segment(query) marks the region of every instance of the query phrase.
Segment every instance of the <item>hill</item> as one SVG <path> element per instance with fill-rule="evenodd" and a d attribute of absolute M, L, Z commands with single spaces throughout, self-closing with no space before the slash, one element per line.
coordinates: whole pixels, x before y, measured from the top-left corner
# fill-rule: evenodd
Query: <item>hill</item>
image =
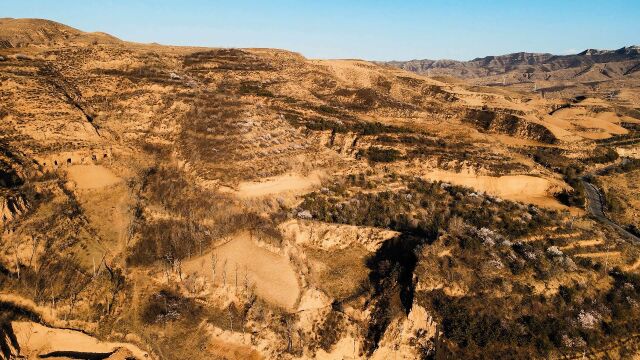
<path fill-rule="evenodd" d="M 547 96 L 518 88 L 485 86 L 446 77 L 430 77 L 361 60 L 311 60 L 287 50 L 184 47 L 131 43 L 102 34 L 90 34 L 45 20 L 1 20 L 0 27 L 0 201 L 3 216 L 0 255 L 0 343 L 4 356 L 50 357 L 249 358 L 415 358 L 550 357 L 590 355 L 620 358 L 637 352 L 640 252 L 632 234 L 637 204 L 634 198 L 615 198 L 616 190 L 632 195 L 636 186 L 623 178 L 637 175 L 640 126 L 638 88 L 625 81 L 614 98 L 590 88 L 579 94 Z M 546 55 L 522 55 L 522 60 L 486 60 L 497 68 L 508 62 L 545 62 Z M 607 213 L 593 203 L 599 190 Z"/>
<path fill-rule="evenodd" d="M 468 61 L 432 60 L 391 61 L 384 64 L 414 72 L 420 74 L 434 76 L 451 76 L 470 80 L 474 84 L 496 86 L 509 86 L 520 89 L 523 84 L 528 84 L 528 88 L 545 89 L 552 93 L 566 88 L 569 83 L 575 86 L 586 85 L 593 87 L 604 87 L 603 84 L 616 83 L 623 81 L 638 81 L 638 70 L 640 70 L 640 46 L 630 46 L 614 50 L 601 50 L 589 49 L 574 55 L 558 55 L 522 52 L 498 56 L 489 56 Z M 579 91 L 585 91 L 583 86 Z"/>
<path fill-rule="evenodd" d="M 67 44 L 75 44 L 105 42 L 115 43 L 120 41 L 118 39 L 110 35 L 102 33 L 86 33 L 73 28 L 53 21 L 40 19 L 24 19 L 0 18 L 0 25 L 2 32 L 0 42 L 0 48 L 18 48 L 32 46 L 51 46 Z"/>

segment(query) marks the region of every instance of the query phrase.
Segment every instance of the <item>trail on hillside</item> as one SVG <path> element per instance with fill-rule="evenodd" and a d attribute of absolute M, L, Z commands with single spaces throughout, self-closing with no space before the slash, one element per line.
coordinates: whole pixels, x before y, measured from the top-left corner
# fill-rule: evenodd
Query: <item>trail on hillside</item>
<path fill-rule="evenodd" d="M 587 211 L 599 221 L 616 229 L 620 234 L 629 239 L 640 243 L 640 238 L 639 238 L 625 229 L 619 224 L 613 221 L 606 216 L 605 210 L 604 198 L 600 189 L 583 178 L 582 180 L 587 196 Z"/>

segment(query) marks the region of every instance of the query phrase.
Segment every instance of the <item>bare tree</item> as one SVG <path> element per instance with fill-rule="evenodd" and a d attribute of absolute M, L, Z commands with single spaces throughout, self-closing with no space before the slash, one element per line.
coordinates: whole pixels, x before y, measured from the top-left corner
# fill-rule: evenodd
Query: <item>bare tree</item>
<path fill-rule="evenodd" d="M 235 289 L 236 295 L 237 297 L 238 287 L 238 265 L 236 261 L 235 266 Z"/>
<path fill-rule="evenodd" d="M 167 282 L 169 282 L 170 278 L 170 272 L 169 270 L 170 266 L 169 262 L 164 261 L 164 269 L 165 275 L 167 279 Z"/>
<path fill-rule="evenodd" d="M 67 321 L 67 320 L 70 316 L 75 306 L 75 305 L 77 298 L 77 293 L 75 292 L 73 292 L 71 296 L 69 309 L 66 315 L 65 316 L 64 320 Z"/>
<path fill-rule="evenodd" d="M 440 331 L 440 325 L 438 324 L 437 323 L 436 328 L 435 338 L 434 340 L 435 344 L 434 345 L 435 359 L 438 360 L 443 358 L 442 349 L 442 337 Z"/>
<path fill-rule="evenodd" d="M 116 299 L 116 297 L 119 293 L 124 287 L 125 283 L 125 278 L 123 275 L 121 270 L 117 268 L 110 268 L 105 262 L 105 268 L 107 269 L 111 283 L 111 300 L 107 299 L 107 313 L 108 315 L 111 311 L 112 306 Z"/>
<path fill-rule="evenodd" d="M 33 260 L 35 256 L 36 251 L 40 241 L 40 237 L 38 236 L 33 236 L 31 237 L 32 241 L 32 253 L 29 262 L 29 268 L 31 267 Z"/>
<path fill-rule="evenodd" d="M 176 259 L 176 267 L 178 272 L 179 278 L 181 282 L 183 281 L 182 274 L 182 261 L 180 259 Z"/>
<path fill-rule="evenodd" d="M 167 253 L 164 257 L 165 270 L 165 274 L 168 282 L 170 281 L 170 273 L 173 272 L 174 266 L 174 261 L 171 255 L 172 254 Z"/>
<path fill-rule="evenodd" d="M 247 294 L 247 299 L 246 299 L 242 313 L 242 321 L 241 325 L 243 336 L 244 339 L 245 332 L 244 328 L 246 323 L 246 318 L 250 309 L 252 308 L 256 300 L 256 296 L 252 292 L 251 294 Z"/>
<path fill-rule="evenodd" d="M 314 231 L 314 224 L 316 224 L 312 222 L 308 222 L 309 228 L 309 238 L 312 242 L 313 241 Z"/>
<path fill-rule="evenodd" d="M 65 322 L 70 317 L 75 308 L 78 299 L 78 295 L 89 285 L 93 278 L 89 278 L 84 276 L 82 281 L 76 283 L 71 290 L 70 304 L 69 309 L 67 313 L 64 318 Z"/>
<path fill-rule="evenodd" d="M 199 232 L 196 237 L 199 248 L 199 253 L 201 257 L 203 253 L 203 245 L 204 239 Z M 197 233 L 195 228 L 195 224 L 191 222 L 192 234 Z"/>
<path fill-rule="evenodd" d="M 16 271 L 17 279 L 20 280 L 20 265 L 18 253 L 18 245 L 16 244 L 14 244 L 14 250 Z"/>
<path fill-rule="evenodd" d="M 103 264 L 106 265 L 105 260 L 107 253 L 105 252 L 102 257 L 99 264 L 98 265 L 96 269 L 95 261 L 92 257 L 93 263 L 93 273 L 92 278 L 94 278 L 100 274 Z"/>
<path fill-rule="evenodd" d="M 247 296 L 248 297 L 249 295 L 248 290 L 249 286 L 248 273 L 246 265 L 245 268 L 244 283 L 244 287 L 245 293 Z"/>
<path fill-rule="evenodd" d="M 288 347 L 287 351 L 290 352 L 291 352 L 292 344 L 292 326 L 291 322 L 285 314 L 285 323 L 287 331 L 286 333 L 287 337 L 287 341 Z"/>
<path fill-rule="evenodd" d="M 226 286 L 226 267 L 227 261 L 226 258 L 223 264 L 222 274 L 223 282 L 223 286 Z"/>
<path fill-rule="evenodd" d="M 216 269 L 217 265 L 218 259 L 217 255 L 214 253 L 212 253 L 211 258 L 211 262 L 212 280 L 212 284 L 215 286 Z"/>
<path fill-rule="evenodd" d="M 125 244 L 127 246 L 128 246 L 135 233 L 135 227 L 133 223 L 128 224 L 127 233 Z"/>

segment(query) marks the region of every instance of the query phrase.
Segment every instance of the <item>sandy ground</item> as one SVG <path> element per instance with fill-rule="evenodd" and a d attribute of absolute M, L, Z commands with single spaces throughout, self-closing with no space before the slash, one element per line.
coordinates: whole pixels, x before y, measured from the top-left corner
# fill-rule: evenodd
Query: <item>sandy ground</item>
<path fill-rule="evenodd" d="M 631 146 L 627 147 L 617 147 L 616 150 L 620 156 L 625 157 L 630 157 L 638 159 L 640 159 L 640 148 L 636 146 Z"/>
<path fill-rule="evenodd" d="M 100 165 L 75 165 L 68 168 L 69 179 L 75 184 L 75 188 L 78 199 L 85 213 L 98 232 L 100 246 L 88 248 L 82 259 L 86 265 L 92 265 L 93 260 L 99 262 L 103 255 L 105 247 L 113 257 L 125 249 L 128 236 L 128 230 L 131 219 L 131 209 L 133 205 L 127 184 L 109 169 Z"/>
<path fill-rule="evenodd" d="M 322 360 L 332 360 L 355 359 L 360 359 L 361 357 L 357 355 L 360 353 L 360 343 L 350 336 L 348 336 L 341 339 L 332 347 L 330 352 L 326 352 L 326 351 L 320 348 L 316 354 L 315 359 Z"/>
<path fill-rule="evenodd" d="M 250 286 L 255 286 L 255 291 L 257 295 L 266 300 L 279 306 L 289 309 L 293 309 L 300 293 L 300 288 L 295 270 L 287 258 L 258 246 L 250 237 L 248 232 L 243 232 L 228 242 L 214 249 L 213 252 L 217 257 L 216 275 L 215 282 L 216 286 L 222 285 L 222 274 L 226 270 L 227 276 L 227 284 L 235 285 L 235 273 L 237 265 L 238 286 L 243 288 L 246 274 Z M 196 273 L 200 276 L 205 276 L 210 282 L 213 276 L 211 269 L 212 265 L 211 252 L 193 259 L 185 263 L 184 270 L 186 274 Z"/>
<path fill-rule="evenodd" d="M 502 134 L 495 134 L 491 133 L 490 136 L 498 141 L 503 144 L 510 146 L 526 147 L 526 146 L 549 147 L 554 147 L 554 145 L 544 143 L 533 140 L 516 137 Z"/>
<path fill-rule="evenodd" d="M 212 346 L 215 350 L 217 356 L 222 359 L 236 359 L 257 360 L 265 358 L 256 351 L 248 346 L 239 345 L 234 343 L 226 342 L 222 339 L 215 338 L 211 340 Z"/>
<path fill-rule="evenodd" d="M 441 170 L 434 170 L 422 175 L 422 176 L 433 181 L 442 181 L 451 183 L 457 185 L 469 187 L 504 199 L 532 204 L 553 209 L 566 209 L 567 207 L 555 199 L 552 195 L 552 193 L 562 188 L 562 184 L 558 182 L 538 177 L 525 175 L 511 175 L 496 177 L 491 176 L 477 175 L 470 173 L 458 173 Z"/>
<path fill-rule="evenodd" d="M 295 174 L 287 174 L 275 177 L 269 178 L 264 181 L 258 182 L 243 182 L 239 184 L 237 195 L 242 198 L 255 198 L 287 193 L 290 194 L 302 193 L 312 188 L 320 185 L 321 181 L 321 176 L 320 172 L 314 172 L 307 176 L 303 176 Z"/>
<path fill-rule="evenodd" d="M 616 258 L 620 256 L 622 252 L 618 251 L 612 251 L 610 252 L 596 252 L 590 253 L 576 254 L 575 257 L 594 258 L 605 258 L 607 257 L 612 258 Z"/>
<path fill-rule="evenodd" d="M 35 359 L 54 352 L 59 352 L 63 351 L 68 352 L 91 353 L 110 353 L 119 348 L 126 348 L 137 359 L 145 359 L 150 358 L 148 354 L 132 344 L 101 342 L 95 338 L 78 331 L 52 328 L 31 322 L 18 321 L 12 323 L 13 328 L 20 345 L 22 355 L 26 356 L 30 359 Z"/>
<path fill-rule="evenodd" d="M 118 183 L 122 180 L 108 169 L 99 165 L 76 165 L 71 167 L 67 170 L 70 180 L 74 182 L 79 189 L 96 189 L 101 188 Z"/>
<path fill-rule="evenodd" d="M 571 249 L 578 248 L 593 246 L 604 244 L 604 240 L 600 239 L 593 239 L 591 240 L 584 240 L 575 242 L 563 247 L 560 247 L 560 250 L 567 250 Z"/>
<path fill-rule="evenodd" d="M 555 127 L 565 131 L 569 131 L 586 139 L 604 139 L 616 135 L 627 134 L 628 130 L 619 125 L 622 118 L 613 112 L 603 112 L 595 114 L 589 113 L 586 108 L 578 107 L 573 107 L 556 111 L 553 115 L 545 117 L 545 122 L 551 125 L 550 130 Z M 565 140 L 568 140 L 562 132 L 558 132 L 559 137 Z M 585 131 L 578 130 L 585 129 Z"/>

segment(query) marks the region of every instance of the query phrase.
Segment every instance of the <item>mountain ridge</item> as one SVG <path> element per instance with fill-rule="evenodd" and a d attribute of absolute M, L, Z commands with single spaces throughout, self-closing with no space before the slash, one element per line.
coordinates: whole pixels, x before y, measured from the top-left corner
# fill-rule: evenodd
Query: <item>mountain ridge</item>
<path fill-rule="evenodd" d="M 623 76 L 630 75 L 629 71 L 640 63 L 640 46 L 632 45 L 613 50 L 605 50 L 587 49 L 577 54 L 563 55 L 556 55 L 549 53 L 539 53 L 519 52 L 501 55 L 480 57 L 468 61 L 419 59 L 404 61 L 390 61 L 377 63 L 399 68 L 421 74 L 434 75 L 446 75 L 469 79 L 475 79 L 508 74 L 513 71 L 517 71 L 528 74 L 543 73 L 551 76 L 546 79 L 566 79 L 569 74 L 555 75 L 550 73 L 555 71 L 589 67 L 595 65 L 599 66 L 612 64 L 614 68 L 608 70 L 609 75 L 616 76 Z M 527 75 L 526 79 L 530 79 L 532 75 Z"/>
<path fill-rule="evenodd" d="M 75 28 L 52 20 L 32 18 L 0 18 L 0 48 L 15 49 L 31 46 L 45 46 L 65 44 L 114 43 L 124 42 L 116 37 L 104 32 L 86 32 Z"/>

